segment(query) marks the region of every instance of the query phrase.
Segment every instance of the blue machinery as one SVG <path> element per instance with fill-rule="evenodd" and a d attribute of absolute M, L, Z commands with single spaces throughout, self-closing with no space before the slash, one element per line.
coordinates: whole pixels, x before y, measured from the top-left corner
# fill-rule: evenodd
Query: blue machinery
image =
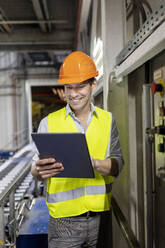
<path fill-rule="evenodd" d="M 24 221 L 24 223 L 21 227 L 19 233 L 19 235 L 16 241 L 16 247 L 19 248 L 27 248 L 31 247 L 31 248 L 35 247 L 46 248 L 47 244 L 48 222 L 49 216 L 47 207 L 44 198 L 39 198 L 35 199 L 35 204 L 33 205 L 31 210 L 27 215 L 28 218 Z"/>

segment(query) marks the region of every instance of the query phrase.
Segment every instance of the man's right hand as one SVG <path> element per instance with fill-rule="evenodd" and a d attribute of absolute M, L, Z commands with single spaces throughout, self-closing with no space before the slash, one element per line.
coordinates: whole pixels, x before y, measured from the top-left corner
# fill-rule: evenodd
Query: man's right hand
<path fill-rule="evenodd" d="M 55 162 L 57 161 L 53 158 L 45 158 L 43 159 L 39 159 L 36 163 L 32 165 L 31 171 L 32 175 L 36 177 L 41 180 L 53 177 L 53 176 L 58 174 L 64 170 L 63 164 L 59 162 Z"/>

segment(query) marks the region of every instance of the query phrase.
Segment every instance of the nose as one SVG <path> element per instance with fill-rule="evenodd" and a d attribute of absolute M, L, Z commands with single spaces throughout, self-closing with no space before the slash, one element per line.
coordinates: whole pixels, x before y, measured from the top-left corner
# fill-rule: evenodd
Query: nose
<path fill-rule="evenodd" d="M 78 89 L 75 87 L 73 87 L 68 90 L 68 94 L 72 97 L 74 97 L 78 95 Z"/>

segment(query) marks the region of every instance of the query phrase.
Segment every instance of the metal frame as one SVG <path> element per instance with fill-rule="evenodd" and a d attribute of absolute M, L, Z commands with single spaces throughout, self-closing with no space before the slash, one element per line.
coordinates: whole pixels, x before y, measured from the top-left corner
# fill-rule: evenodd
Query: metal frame
<path fill-rule="evenodd" d="M 148 134 L 146 132 L 147 129 L 152 127 L 151 118 L 152 117 L 151 102 L 150 86 L 151 85 L 147 84 L 143 86 L 143 156 L 144 166 L 143 164 L 144 172 L 144 212 L 145 216 L 144 220 L 145 230 L 145 246 L 146 248 L 150 248 L 155 247 L 155 234 L 154 230 L 155 222 L 154 204 L 155 190 L 153 170 L 154 165 L 152 157 L 153 149 L 154 151 L 152 141 Z"/>
<path fill-rule="evenodd" d="M 116 58 L 116 65 L 120 65 L 134 50 L 146 40 L 151 34 L 165 19 L 165 3 L 163 0 L 162 2 L 157 10 L 154 11 L 148 18 L 142 26 L 134 36 L 132 40 L 130 40 L 126 46 L 124 48 L 119 54 Z"/>
<path fill-rule="evenodd" d="M 127 221 L 118 204 L 115 198 L 113 196 L 111 200 L 112 205 L 112 209 L 117 222 L 124 236 L 124 237 L 128 244 L 130 248 L 140 248 L 140 245 L 137 239 L 129 225 Z"/>
<path fill-rule="evenodd" d="M 14 196 L 15 190 L 18 185 L 23 179 L 26 176 L 30 169 L 31 165 L 31 160 L 34 155 L 34 152 L 31 151 L 29 146 L 27 146 L 17 153 L 18 155 L 19 156 L 27 150 L 28 150 L 30 154 L 28 154 L 28 160 L 24 163 L 26 163 L 23 170 L 21 170 L 21 171 L 15 179 L 9 183 L 9 185 L 4 188 L 4 189 L 0 194 L 0 246 L 2 247 L 6 247 L 5 244 L 5 238 L 4 227 L 5 223 L 4 218 L 4 203 L 7 197 L 9 197 L 10 219 L 11 217 L 10 224 L 10 231 L 12 239 L 10 246 L 12 247 L 15 245 L 16 237 L 16 232 L 15 213 L 15 207 Z M 13 159 L 18 158 L 16 154 L 13 158 Z M 8 163 L 12 163 L 12 158 L 11 161 Z"/>
<path fill-rule="evenodd" d="M 32 0 L 33 7 L 38 20 L 43 20 L 44 18 L 44 12 L 42 10 L 41 5 L 39 0 Z M 47 32 L 47 28 L 45 24 L 46 23 L 39 23 L 40 28 L 42 32 Z"/>
<path fill-rule="evenodd" d="M 165 46 L 165 22 L 163 22 L 144 42 L 130 55 L 129 56 L 120 66 L 116 66 L 114 69 L 114 75 L 113 80 L 117 82 L 115 83 L 119 83 L 122 82 L 122 77 L 126 76 L 133 71 L 155 56 L 159 53 L 164 50 Z"/>
<path fill-rule="evenodd" d="M 19 25 L 34 24 L 42 24 L 40 25 L 47 24 L 65 24 L 69 22 L 66 20 L 0 20 L 0 25 L 8 25 L 6 24 Z"/>

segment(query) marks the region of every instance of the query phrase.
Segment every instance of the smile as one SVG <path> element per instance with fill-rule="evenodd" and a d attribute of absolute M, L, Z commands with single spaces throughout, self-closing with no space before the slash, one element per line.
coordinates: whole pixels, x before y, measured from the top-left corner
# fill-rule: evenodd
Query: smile
<path fill-rule="evenodd" d="M 70 99 L 71 102 L 75 103 L 79 103 L 83 98 L 78 98 L 80 99 Z"/>

